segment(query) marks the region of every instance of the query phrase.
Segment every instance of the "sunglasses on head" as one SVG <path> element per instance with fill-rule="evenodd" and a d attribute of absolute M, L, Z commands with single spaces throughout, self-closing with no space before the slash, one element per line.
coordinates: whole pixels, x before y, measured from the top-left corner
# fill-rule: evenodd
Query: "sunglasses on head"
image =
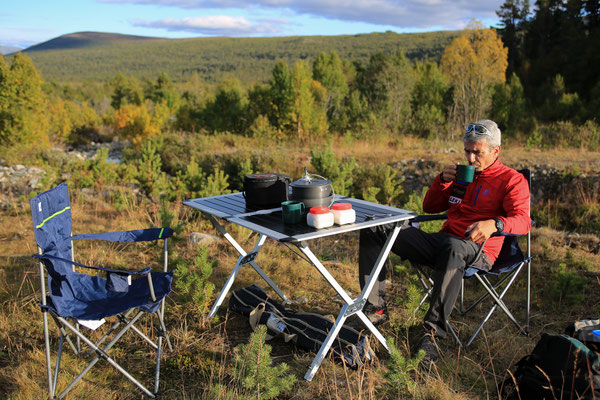
<path fill-rule="evenodd" d="M 467 133 L 472 131 L 478 134 L 482 134 L 489 135 L 491 136 L 491 132 L 483 125 L 475 123 L 472 123 L 467 125 L 466 130 Z"/>

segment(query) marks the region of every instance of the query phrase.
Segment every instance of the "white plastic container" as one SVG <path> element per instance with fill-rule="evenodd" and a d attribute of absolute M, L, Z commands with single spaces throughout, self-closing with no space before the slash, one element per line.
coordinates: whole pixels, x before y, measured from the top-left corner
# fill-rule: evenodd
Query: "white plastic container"
<path fill-rule="evenodd" d="M 342 225 L 347 224 L 354 223 L 356 219 L 356 215 L 355 211 L 350 203 L 334 203 L 331 208 L 332 209 L 332 213 L 334 217 L 334 223 L 338 225 Z"/>
<path fill-rule="evenodd" d="M 307 224 L 312 227 L 319 229 L 332 226 L 334 223 L 334 216 L 329 207 L 323 207 L 312 207 L 307 215 Z"/>

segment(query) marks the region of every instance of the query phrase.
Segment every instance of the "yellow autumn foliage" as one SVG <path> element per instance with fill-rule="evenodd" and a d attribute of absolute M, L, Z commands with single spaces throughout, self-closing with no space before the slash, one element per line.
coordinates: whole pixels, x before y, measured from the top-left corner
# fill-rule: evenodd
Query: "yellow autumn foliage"
<path fill-rule="evenodd" d="M 485 28 L 481 22 L 473 20 L 469 24 L 461 36 L 453 40 L 445 50 L 441 62 L 441 68 L 443 72 L 454 87 L 454 113 L 455 121 L 463 125 L 483 117 L 489 106 L 489 95 L 488 90 L 493 84 L 505 81 L 505 75 L 508 64 L 508 51 L 494 29 Z"/>
<path fill-rule="evenodd" d="M 140 105 L 130 104 L 125 105 L 111 113 L 107 116 L 106 121 L 113 131 L 113 135 L 121 139 L 131 141 L 135 146 L 139 146 L 144 139 L 154 136 L 159 135 L 161 131 L 168 119 L 168 110 L 165 110 L 166 105 L 160 103 L 154 105 L 151 101 L 147 101 Z"/>

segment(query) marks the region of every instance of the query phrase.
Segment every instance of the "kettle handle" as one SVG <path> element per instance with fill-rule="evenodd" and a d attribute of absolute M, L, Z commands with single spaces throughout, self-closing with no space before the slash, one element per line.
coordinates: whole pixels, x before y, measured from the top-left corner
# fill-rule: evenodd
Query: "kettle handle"
<path fill-rule="evenodd" d="M 333 181 L 330 185 L 331 190 L 332 194 L 330 203 L 329 203 L 328 207 L 331 207 L 334 202 L 335 193 L 334 190 L 333 185 Z M 326 181 L 327 179 L 319 175 L 315 174 L 308 174 L 306 175 L 314 176 L 321 179 Z"/>

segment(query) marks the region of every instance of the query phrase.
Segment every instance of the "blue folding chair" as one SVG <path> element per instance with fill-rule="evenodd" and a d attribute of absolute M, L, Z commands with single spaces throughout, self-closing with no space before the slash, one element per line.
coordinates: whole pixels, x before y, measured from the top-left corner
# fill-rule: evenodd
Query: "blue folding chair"
<path fill-rule="evenodd" d="M 167 238 L 172 236 L 173 232 L 170 228 L 158 228 L 130 231 L 90 234 L 72 235 L 72 218 L 67 184 L 63 183 L 30 199 L 35 238 L 40 253 L 32 256 L 39 260 L 41 288 L 41 310 L 43 315 L 48 384 L 51 398 L 63 398 L 101 358 L 106 360 L 149 397 L 154 398 L 158 394 L 161 355 L 164 337 L 170 350 L 172 349 L 164 322 L 164 298 L 170 293 L 173 273 L 167 270 Z M 116 242 L 134 242 L 164 239 L 164 272 L 154 272 L 149 267 L 136 272 L 89 266 L 74 261 L 72 240 L 93 239 Z M 154 391 L 150 391 L 107 354 L 129 328 L 156 350 L 156 365 L 154 377 Z M 65 339 L 77 356 L 95 356 L 81 372 L 59 395 L 55 397 L 63 347 Z M 157 340 L 153 341 L 133 324 L 145 313 L 157 314 L 158 319 Z M 84 335 L 80 326 L 100 325 L 104 318 L 116 316 L 117 320 L 96 343 Z M 60 333 L 54 373 L 52 371 L 48 319 L 48 313 L 58 325 Z M 106 277 L 77 272 L 75 267 L 81 267 Z M 81 341 L 91 348 L 86 355 L 82 350 Z M 47 271 L 47 287 L 45 277 Z"/>
<path fill-rule="evenodd" d="M 461 315 L 467 314 L 486 299 L 491 298 L 492 304 L 489 310 L 464 347 L 469 347 L 498 307 L 504 312 L 522 334 L 528 335 L 529 331 L 531 295 L 531 233 L 529 232 L 525 235 L 517 235 L 505 233 L 495 234 L 491 236 L 504 236 L 504 242 L 498 257 L 489 271 L 482 270 L 473 265 L 467 265 L 461 284 L 459 299 L 459 305 L 453 308 Z M 520 324 L 508 307 L 503 299 L 513 284 L 515 280 L 523 268 L 526 268 L 526 298 L 524 324 Z M 465 281 L 473 277 L 481 284 L 486 292 L 465 307 Z M 420 265 L 414 265 L 419 280 L 426 292 L 421 300 L 419 307 L 428 299 L 432 288 L 433 281 Z M 423 222 L 446 219 L 446 214 L 439 215 L 419 215 L 411 222 L 416 225 Z M 447 327 L 459 345 L 464 346 L 451 324 L 447 321 Z M 527 180 L 531 191 L 531 172 L 528 168 L 519 171 Z M 526 250 L 524 254 L 520 248 L 518 239 L 522 236 L 526 237 Z M 484 242 L 479 249 L 479 254 L 483 250 Z"/>

